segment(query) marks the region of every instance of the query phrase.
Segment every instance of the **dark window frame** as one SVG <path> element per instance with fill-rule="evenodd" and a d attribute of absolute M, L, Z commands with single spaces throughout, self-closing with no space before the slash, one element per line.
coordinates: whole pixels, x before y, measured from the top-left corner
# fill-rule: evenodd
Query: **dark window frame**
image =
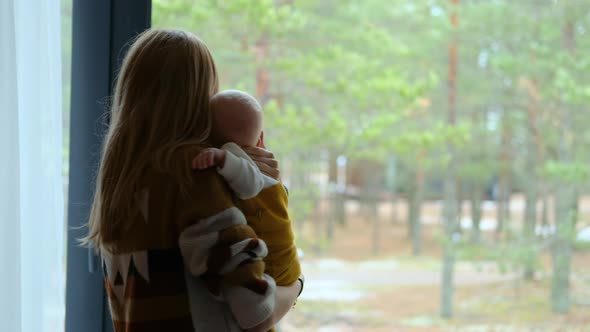
<path fill-rule="evenodd" d="M 129 44 L 137 35 L 151 26 L 151 0 L 102 0 L 98 1 L 74 0 L 73 4 L 72 43 L 72 67 L 71 88 L 69 186 L 66 301 L 66 332 L 107 332 L 113 330 L 104 289 L 103 279 L 98 257 L 90 250 L 80 247 L 78 240 L 86 234 L 87 230 L 84 226 L 89 215 L 101 147 L 106 127 L 105 115 L 117 72 Z"/>

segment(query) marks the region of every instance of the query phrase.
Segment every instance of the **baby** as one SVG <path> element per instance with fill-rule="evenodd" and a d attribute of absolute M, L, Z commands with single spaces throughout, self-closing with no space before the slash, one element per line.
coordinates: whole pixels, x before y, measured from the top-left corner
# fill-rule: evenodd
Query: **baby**
<path fill-rule="evenodd" d="M 236 90 L 226 90 L 215 95 L 210 103 L 213 120 L 212 143 L 221 148 L 209 148 L 200 153 L 193 161 L 193 168 L 202 169 L 217 166 L 218 173 L 223 176 L 238 198 L 242 200 L 239 205 L 246 217 L 249 224 L 260 238 L 267 244 L 269 253 L 265 259 L 266 267 L 265 271 L 274 278 L 278 286 L 289 285 L 300 276 L 300 271 L 291 223 L 288 214 L 288 203 L 287 194 L 282 184 L 278 181 L 262 173 L 252 159 L 240 148 L 246 146 L 262 146 L 264 137 L 262 126 L 262 108 L 256 99 L 247 93 Z M 289 265 L 295 265 L 294 269 L 286 269 Z"/>
<path fill-rule="evenodd" d="M 265 265 L 264 272 L 275 280 L 277 286 L 289 286 L 299 278 L 301 271 L 294 242 L 294 237 L 288 213 L 288 202 L 287 193 L 281 182 L 262 173 L 251 158 L 240 148 L 247 146 L 263 146 L 262 108 L 255 98 L 244 92 L 236 90 L 226 90 L 215 95 L 210 101 L 213 123 L 211 138 L 212 143 L 220 148 L 207 148 L 193 159 L 193 168 L 202 169 L 217 167 L 217 171 L 226 181 L 235 194 L 240 200 L 237 205 L 246 217 L 247 223 L 267 246 L 268 252 L 264 260 Z"/>
<path fill-rule="evenodd" d="M 193 160 L 193 168 L 202 169 L 217 166 L 219 174 L 223 176 L 237 196 L 242 200 L 254 197 L 264 188 L 278 184 L 279 182 L 261 173 L 253 161 L 240 147 L 247 146 L 261 146 L 263 141 L 262 120 L 262 108 L 256 99 L 247 93 L 236 90 L 227 90 L 214 95 L 210 102 L 213 121 L 211 140 L 213 144 L 221 148 L 207 148 Z"/>

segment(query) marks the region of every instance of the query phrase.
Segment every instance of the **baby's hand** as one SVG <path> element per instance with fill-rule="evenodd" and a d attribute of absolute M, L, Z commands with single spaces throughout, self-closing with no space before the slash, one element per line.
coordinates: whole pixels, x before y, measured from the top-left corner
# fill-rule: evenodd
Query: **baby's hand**
<path fill-rule="evenodd" d="M 215 166 L 223 167 L 225 162 L 225 151 L 220 149 L 214 148 L 207 148 L 199 153 L 192 161 L 192 168 L 201 170 Z"/>

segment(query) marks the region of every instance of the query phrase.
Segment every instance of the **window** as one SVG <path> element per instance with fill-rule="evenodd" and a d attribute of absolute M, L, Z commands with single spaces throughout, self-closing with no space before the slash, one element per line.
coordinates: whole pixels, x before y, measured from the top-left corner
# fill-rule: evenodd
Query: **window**
<path fill-rule="evenodd" d="M 590 293 L 589 215 L 587 132 L 590 63 L 584 58 L 590 49 L 590 4 L 583 1 L 440 1 L 436 0 L 358 1 L 225 1 L 153 0 L 153 27 L 181 27 L 201 36 L 211 49 L 218 66 L 222 88 L 240 88 L 257 96 L 265 108 L 265 140 L 280 159 L 284 183 L 289 187 L 291 213 L 308 283 L 302 298 L 282 324 L 283 331 L 383 331 L 433 329 L 577 329 L 587 325 L 588 297 Z"/>

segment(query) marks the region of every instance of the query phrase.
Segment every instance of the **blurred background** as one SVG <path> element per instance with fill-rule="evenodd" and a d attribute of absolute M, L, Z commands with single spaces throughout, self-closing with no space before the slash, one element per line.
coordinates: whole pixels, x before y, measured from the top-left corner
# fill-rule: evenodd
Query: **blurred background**
<path fill-rule="evenodd" d="M 589 184 L 590 100 L 590 0 L 233 0 L 229 1 L 153 0 L 152 19 L 153 27 L 176 27 L 194 32 L 210 46 L 218 67 L 222 88 L 242 89 L 258 97 L 265 110 L 265 140 L 280 162 L 282 177 L 290 192 L 290 209 L 307 283 L 300 301 L 280 326 L 282 331 L 590 331 L 590 188 Z M 64 129 L 69 128 L 71 0 L 62 0 Z M 64 144 L 64 160 L 68 159 L 68 132 Z"/>

